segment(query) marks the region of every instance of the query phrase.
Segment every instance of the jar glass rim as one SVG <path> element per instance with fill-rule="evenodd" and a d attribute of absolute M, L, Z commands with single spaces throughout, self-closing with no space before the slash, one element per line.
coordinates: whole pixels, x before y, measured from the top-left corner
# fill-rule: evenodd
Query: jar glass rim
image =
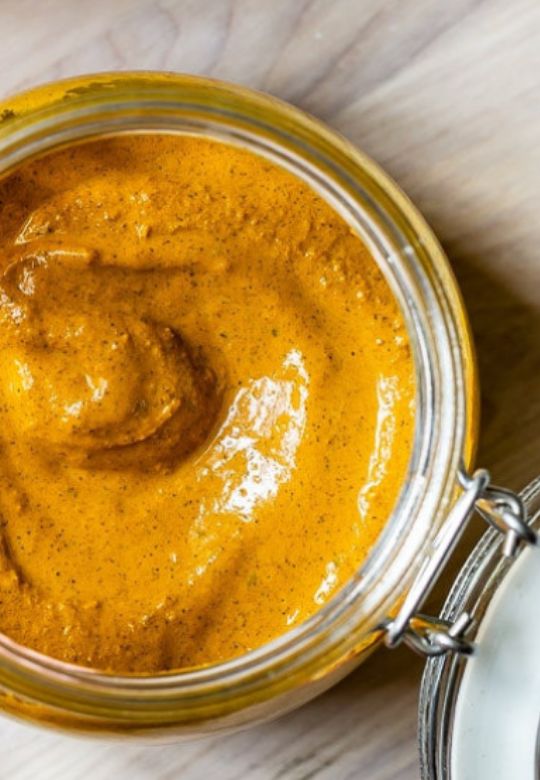
<path fill-rule="evenodd" d="M 397 603 L 421 564 L 453 498 L 458 463 L 471 458 L 476 422 L 476 376 L 470 334 L 459 292 L 446 258 L 427 224 L 393 181 L 379 167 L 338 134 L 296 108 L 269 96 L 222 82 L 192 76 L 143 72 L 102 74 L 83 77 L 32 90 L 0 105 L 0 176 L 15 168 L 25 160 L 63 145 L 124 132 L 177 132 L 201 134 L 246 147 L 301 176 L 331 203 L 360 235 L 381 267 L 402 307 L 414 356 L 417 387 L 416 430 L 410 468 L 399 500 L 376 544 L 356 575 L 322 608 L 302 624 L 260 648 L 226 662 L 190 670 L 152 675 L 115 675 L 71 665 L 36 653 L 0 634 L 0 684 L 27 693 L 46 679 L 49 695 L 73 704 L 91 693 L 112 707 L 136 696 L 161 708 L 165 701 L 198 701 L 207 693 L 223 696 L 293 685 L 308 676 L 319 675 L 357 647 Z"/>

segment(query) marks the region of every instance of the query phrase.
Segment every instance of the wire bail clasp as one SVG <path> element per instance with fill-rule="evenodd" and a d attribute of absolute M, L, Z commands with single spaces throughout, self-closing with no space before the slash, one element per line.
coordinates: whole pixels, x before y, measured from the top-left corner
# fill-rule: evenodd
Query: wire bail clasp
<path fill-rule="evenodd" d="M 491 485 L 489 471 L 480 468 L 470 476 L 462 465 L 458 471 L 458 482 L 464 490 L 450 511 L 448 517 L 433 544 L 433 554 L 427 559 L 396 616 L 385 620 L 380 627 L 385 631 L 385 641 L 388 647 L 394 647 L 403 642 L 420 654 L 427 656 L 438 656 L 451 652 L 468 655 L 474 651 L 474 646 L 466 636 L 474 621 L 467 612 L 462 612 L 453 623 L 417 613 L 455 548 L 470 518 L 475 510 L 493 527 L 505 536 L 501 554 L 512 558 L 523 544 L 538 544 L 538 534 L 528 525 L 525 507 L 518 495 L 507 489 Z"/>

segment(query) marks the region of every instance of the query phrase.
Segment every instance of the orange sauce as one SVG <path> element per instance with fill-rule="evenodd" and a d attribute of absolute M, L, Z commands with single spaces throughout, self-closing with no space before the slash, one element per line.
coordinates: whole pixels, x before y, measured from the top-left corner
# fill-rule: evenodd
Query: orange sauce
<path fill-rule="evenodd" d="M 0 631 L 23 644 L 67 661 L 107 670 L 153 672 L 210 663 L 249 651 L 303 621 L 331 598 L 359 567 L 391 512 L 406 473 L 413 431 L 413 367 L 404 324 L 396 302 L 370 253 L 339 215 L 301 180 L 251 153 L 206 139 L 159 135 L 131 135 L 79 145 L 23 165 L 0 184 Z"/>

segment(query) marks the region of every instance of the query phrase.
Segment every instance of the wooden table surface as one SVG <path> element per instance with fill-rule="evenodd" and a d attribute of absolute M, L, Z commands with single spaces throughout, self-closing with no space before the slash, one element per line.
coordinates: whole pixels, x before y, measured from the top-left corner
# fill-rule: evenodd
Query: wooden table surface
<path fill-rule="evenodd" d="M 520 488 L 540 470 L 540 2 L 534 0 L 266 0 L 0 0 L 0 94 L 5 94 L 47 80 L 78 73 L 111 69 L 163 69 L 209 74 L 266 90 L 293 102 L 335 126 L 381 163 L 398 181 L 426 215 L 448 251 L 468 307 L 477 344 L 483 393 L 483 418 L 478 462 L 490 468 L 499 482 Z M 158 748 L 75 740 L 0 719 L 0 780 L 167 780 L 172 779 L 324 780 L 417 778 L 416 709 L 422 662 L 407 651 L 382 651 L 326 695 L 277 722 L 231 737 Z"/>

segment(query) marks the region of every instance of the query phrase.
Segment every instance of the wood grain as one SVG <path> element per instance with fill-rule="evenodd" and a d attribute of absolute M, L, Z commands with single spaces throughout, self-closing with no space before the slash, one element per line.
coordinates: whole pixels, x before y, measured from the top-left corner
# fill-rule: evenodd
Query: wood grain
<path fill-rule="evenodd" d="M 518 488 L 540 471 L 540 221 L 538 217 L 540 167 L 540 4 L 535 0 L 339 0 L 97 0 L 0 0 L 0 93 L 6 94 L 42 81 L 88 71 L 157 68 L 209 74 L 270 91 L 318 115 L 345 134 L 386 167 L 428 217 L 449 253 L 469 310 L 478 349 L 483 395 L 483 418 L 479 459 L 502 482 Z M 345 780 L 351 778 L 412 780 L 418 776 L 416 749 L 416 705 L 421 663 L 408 652 L 381 652 L 332 691 L 292 715 L 255 730 L 224 739 L 155 748 L 78 741 L 2 720 L 0 724 L 0 780 L 54 780 L 128 778 L 135 780 L 203 779 L 298 780 Z"/>

